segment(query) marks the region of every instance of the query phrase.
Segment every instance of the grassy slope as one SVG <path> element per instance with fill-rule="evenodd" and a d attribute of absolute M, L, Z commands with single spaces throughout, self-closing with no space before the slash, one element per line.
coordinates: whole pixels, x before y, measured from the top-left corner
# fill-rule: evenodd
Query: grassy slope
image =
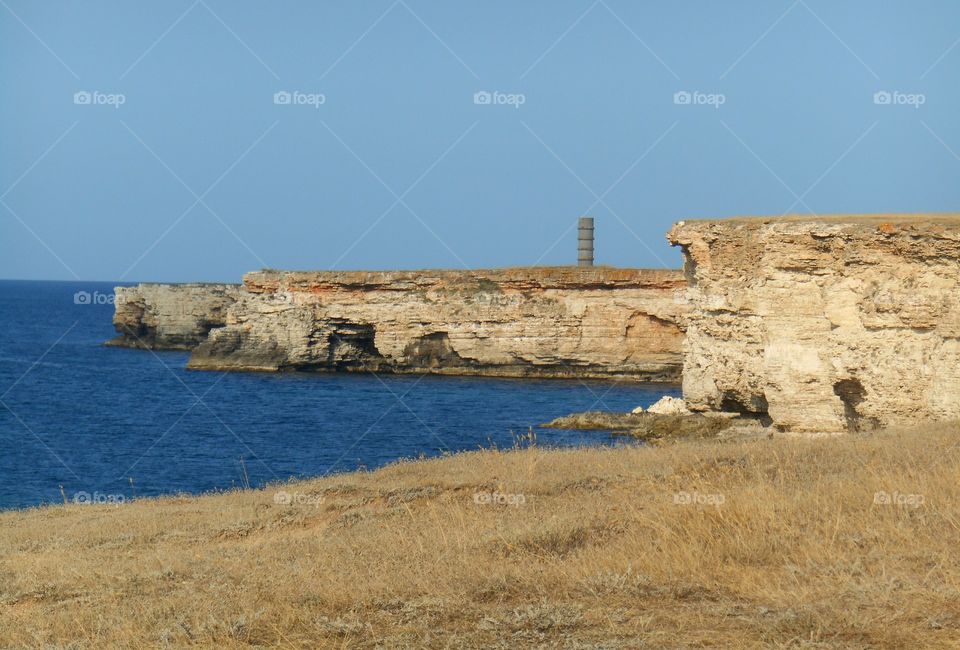
<path fill-rule="evenodd" d="M 67 506 L 0 514 L 0 646 L 141 647 L 173 646 L 390 647 L 638 647 L 955 647 L 960 637 L 960 462 L 957 429 L 816 440 L 777 439 L 725 444 L 685 443 L 655 448 L 550 451 L 539 449 L 469 453 L 432 461 L 401 463 L 373 473 L 357 473 L 283 486 L 311 503 L 275 505 L 275 488 L 193 498 L 145 500 L 121 506 Z M 497 490 L 526 498 L 522 505 L 477 505 L 473 494 Z M 920 507 L 876 504 L 875 492 L 924 495 Z M 722 506 L 675 504 L 678 491 L 723 496 Z"/>

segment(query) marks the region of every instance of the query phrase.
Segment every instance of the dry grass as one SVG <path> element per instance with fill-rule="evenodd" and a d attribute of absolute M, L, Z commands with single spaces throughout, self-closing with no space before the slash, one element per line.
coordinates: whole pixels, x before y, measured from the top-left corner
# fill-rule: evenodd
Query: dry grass
<path fill-rule="evenodd" d="M 215 647 L 655 647 L 912 648 L 957 647 L 960 642 L 960 457 L 958 428 L 816 440 L 782 438 L 723 444 L 687 442 L 655 448 L 485 451 L 271 488 L 203 497 L 144 500 L 120 506 L 66 506 L 0 514 L 0 647 Z M 923 496 L 921 505 L 875 504 L 876 492 Z M 513 505 L 475 503 L 475 492 L 510 494 Z M 273 501 L 278 488 L 299 496 L 300 503 L 280 506 Z M 701 501 L 724 501 L 719 505 L 675 503 L 682 491 Z"/>

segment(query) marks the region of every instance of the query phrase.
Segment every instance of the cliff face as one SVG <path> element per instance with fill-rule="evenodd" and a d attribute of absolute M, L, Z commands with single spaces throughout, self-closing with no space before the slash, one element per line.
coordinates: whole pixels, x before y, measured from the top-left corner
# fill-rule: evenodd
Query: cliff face
<path fill-rule="evenodd" d="M 218 284 L 187 284 L 177 285 L 155 284 L 141 284 L 135 287 L 115 287 L 115 309 L 113 324 L 119 335 L 106 344 L 114 346 L 157 349 L 192 349 L 202 342 L 212 328 L 225 326 L 228 308 L 234 304 L 241 292 L 240 285 Z"/>
<path fill-rule="evenodd" d="M 678 298 L 686 284 L 679 271 L 563 267 L 559 268 L 525 268 L 482 271 L 351 272 L 259 272 L 247 274 L 236 302 L 228 309 L 225 327 L 213 330 L 192 354 L 188 367 L 207 369 L 267 370 L 365 370 L 397 372 L 559 377 L 626 377 L 649 380 L 678 381 L 682 334 L 679 321 L 686 306 Z"/>
<path fill-rule="evenodd" d="M 734 410 L 767 414 L 780 429 L 800 431 L 856 430 L 928 420 L 960 419 L 960 215 L 880 215 L 777 219 L 742 219 L 677 223 L 667 237 L 683 249 L 691 306 L 686 330 L 683 391 L 689 407 L 696 410 Z"/>

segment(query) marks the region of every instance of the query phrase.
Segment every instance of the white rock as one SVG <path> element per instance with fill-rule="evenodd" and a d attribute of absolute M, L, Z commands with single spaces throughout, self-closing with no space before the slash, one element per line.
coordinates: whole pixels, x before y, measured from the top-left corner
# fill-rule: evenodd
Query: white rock
<path fill-rule="evenodd" d="M 632 411 L 633 414 L 641 414 L 645 412 L 644 408 L 641 406 L 635 407 Z"/>
<path fill-rule="evenodd" d="M 661 415 L 685 415 L 690 413 L 685 404 L 684 399 L 668 396 L 664 396 L 659 400 L 648 408 L 646 412 Z"/>

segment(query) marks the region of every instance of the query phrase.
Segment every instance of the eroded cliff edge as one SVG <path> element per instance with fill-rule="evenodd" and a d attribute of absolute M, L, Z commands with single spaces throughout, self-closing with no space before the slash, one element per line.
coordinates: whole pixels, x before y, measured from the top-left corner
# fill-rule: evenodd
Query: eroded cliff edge
<path fill-rule="evenodd" d="M 227 311 L 226 327 L 216 329 L 192 352 L 190 368 L 226 370 L 318 370 L 396 372 L 533 377 L 629 378 L 656 381 L 679 381 L 681 362 L 681 316 L 687 306 L 677 297 L 686 286 L 681 271 L 559 267 L 461 271 L 363 272 L 291 272 L 265 271 L 246 274 L 238 299 Z"/>
<path fill-rule="evenodd" d="M 225 326 L 228 309 L 235 303 L 242 290 L 239 284 L 142 284 L 132 287 L 115 287 L 115 294 L 113 323 L 118 335 L 106 343 L 112 346 L 154 349 L 168 349 L 191 350 L 204 341 L 212 328 Z"/>
<path fill-rule="evenodd" d="M 795 431 L 859 430 L 924 421 L 960 419 L 960 215 L 891 215 L 772 219 L 757 218 L 680 222 L 668 233 L 670 242 L 683 248 L 691 309 L 687 317 L 683 379 L 683 396 L 691 409 L 767 413 L 778 428 Z"/>

